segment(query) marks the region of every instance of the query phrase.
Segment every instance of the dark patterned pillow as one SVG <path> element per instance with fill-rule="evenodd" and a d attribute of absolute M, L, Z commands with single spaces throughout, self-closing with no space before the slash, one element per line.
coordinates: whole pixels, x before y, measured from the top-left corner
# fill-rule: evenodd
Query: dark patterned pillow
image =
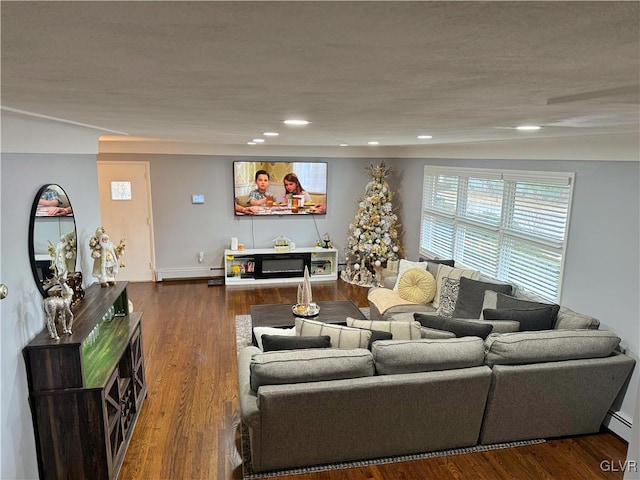
<path fill-rule="evenodd" d="M 458 296 L 460 283 L 459 279 L 453 279 L 446 277 L 443 280 L 442 286 L 440 291 L 439 304 L 436 314 L 441 316 L 452 318 Z"/>
<path fill-rule="evenodd" d="M 331 348 L 331 343 L 329 335 L 319 336 L 297 336 L 275 335 L 262 335 L 263 351 L 266 352 L 270 351 L 289 350 L 316 348 Z"/>

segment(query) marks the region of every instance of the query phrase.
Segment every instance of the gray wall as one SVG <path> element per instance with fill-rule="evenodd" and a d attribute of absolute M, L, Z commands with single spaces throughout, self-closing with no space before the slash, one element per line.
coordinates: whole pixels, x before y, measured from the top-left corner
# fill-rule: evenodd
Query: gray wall
<path fill-rule="evenodd" d="M 100 223 L 100 213 L 97 183 L 96 156 L 83 154 L 2 154 L 1 166 L 1 189 L 0 204 L 2 228 L 1 232 L 2 282 L 9 287 L 9 296 L 0 303 L 2 323 L 1 348 L 1 412 L 2 458 L 0 478 L 30 479 L 38 477 L 35 446 L 31 414 L 28 404 L 28 391 L 25 366 L 22 356 L 22 348 L 45 327 L 42 311 L 42 299 L 32 275 L 28 251 L 28 231 L 31 206 L 40 187 L 45 184 L 56 183 L 63 186 L 73 206 L 78 236 L 78 252 L 82 255 L 79 266 L 85 272 L 89 272 L 88 240 Z"/>
<path fill-rule="evenodd" d="M 190 155 L 178 156 L 174 155 L 116 154 L 99 154 L 98 161 L 148 161 L 150 166 L 155 247 L 156 269 L 172 269 L 201 267 L 196 258 L 197 252 L 204 251 L 205 265 L 212 268 L 223 269 L 223 251 L 230 246 L 230 237 L 235 236 L 248 248 L 267 248 L 273 246 L 273 240 L 281 234 L 294 241 L 297 246 L 313 246 L 324 233 L 329 233 L 336 248 L 341 251 L 346 242 L 347 226 L 354 218 L 356 211 L 356 199 L 363 194 L 368 178 L 365 167 L 378 161 L 374 159 L 318 158 L 305 157 L 305 161 L 328 161 L 328 214 L 320 216 L 249 216 L 235 217 L 233 213 L 233 161 L 257 160 L 255 157 L 241 157 Z M 205 194 L 205 204 L 191 204 L 191 194 Z M 283 161 L 294 161 L 289 157 L 260 157 L 260 160 Z M 221 275 L 222 271 L 218 270 L 213 275 Z M 345 259 L 341 252 L 339 261 Z"/>

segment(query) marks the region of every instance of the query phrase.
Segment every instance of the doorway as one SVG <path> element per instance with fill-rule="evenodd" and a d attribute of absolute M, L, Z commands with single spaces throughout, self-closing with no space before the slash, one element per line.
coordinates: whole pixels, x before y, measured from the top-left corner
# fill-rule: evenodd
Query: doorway
<path fill-rule="evenodd" d="M 126 266 L 118 271 L 117 279 L 132 281 L 154 281 L 154 248 L 149 162 L 97 161 L 97 168 L 102 224 L 116 246 L 123 237 L 126 245 L 122 263 Z"/>

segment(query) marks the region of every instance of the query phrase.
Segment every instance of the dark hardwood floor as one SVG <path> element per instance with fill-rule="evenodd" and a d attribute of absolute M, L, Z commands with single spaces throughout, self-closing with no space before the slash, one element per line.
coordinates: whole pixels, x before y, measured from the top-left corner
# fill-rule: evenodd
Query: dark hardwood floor
<path fill-rule="evenodd" d="M 143 312 L 142 323 L 148 395 L 136 426 L 119 478 L 154 480 L 214 479 L 219 480 L 243 478 L 239 448 L 236 348 L 234 320 L 236 314 L 249 314 L 250 304 L 295 303 L 297 285 L 267 288 L 208 286 L 206 281 L 165 282 L 161 283 L 131 283 L 127 292 L 135 310 Z M 603 471 L 601 462 L 616 465 L 625 460 L 627 444 L 612 434 L 604 432 L 593 435 L 550 440 L 543 444 L 509 449 L 329 472 L 282 477 L 299 480 L 373 479 L 378 480 L 441 479 L 577 479 L 623 479 L 623 473 Z M 359 306 L 367 306 L 366 289 L 339 281 L 313 284 L 314 300 L 334 300 L 351 299 Z"/>

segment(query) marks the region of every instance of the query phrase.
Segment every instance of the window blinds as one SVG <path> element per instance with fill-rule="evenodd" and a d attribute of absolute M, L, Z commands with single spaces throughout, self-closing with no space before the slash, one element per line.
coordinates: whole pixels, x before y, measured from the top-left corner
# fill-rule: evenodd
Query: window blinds
<path fill-rule="evenodd" d="M 420 249 L 421 255 L 452 258 L 468 267 L 474 268 L 492 277 L 515 284 L 552 301 L 559 301 L 564 255 L 568 229 L 574 174 L 570 173 L 466 169 L 426 166 L 424 172 Z"/>

